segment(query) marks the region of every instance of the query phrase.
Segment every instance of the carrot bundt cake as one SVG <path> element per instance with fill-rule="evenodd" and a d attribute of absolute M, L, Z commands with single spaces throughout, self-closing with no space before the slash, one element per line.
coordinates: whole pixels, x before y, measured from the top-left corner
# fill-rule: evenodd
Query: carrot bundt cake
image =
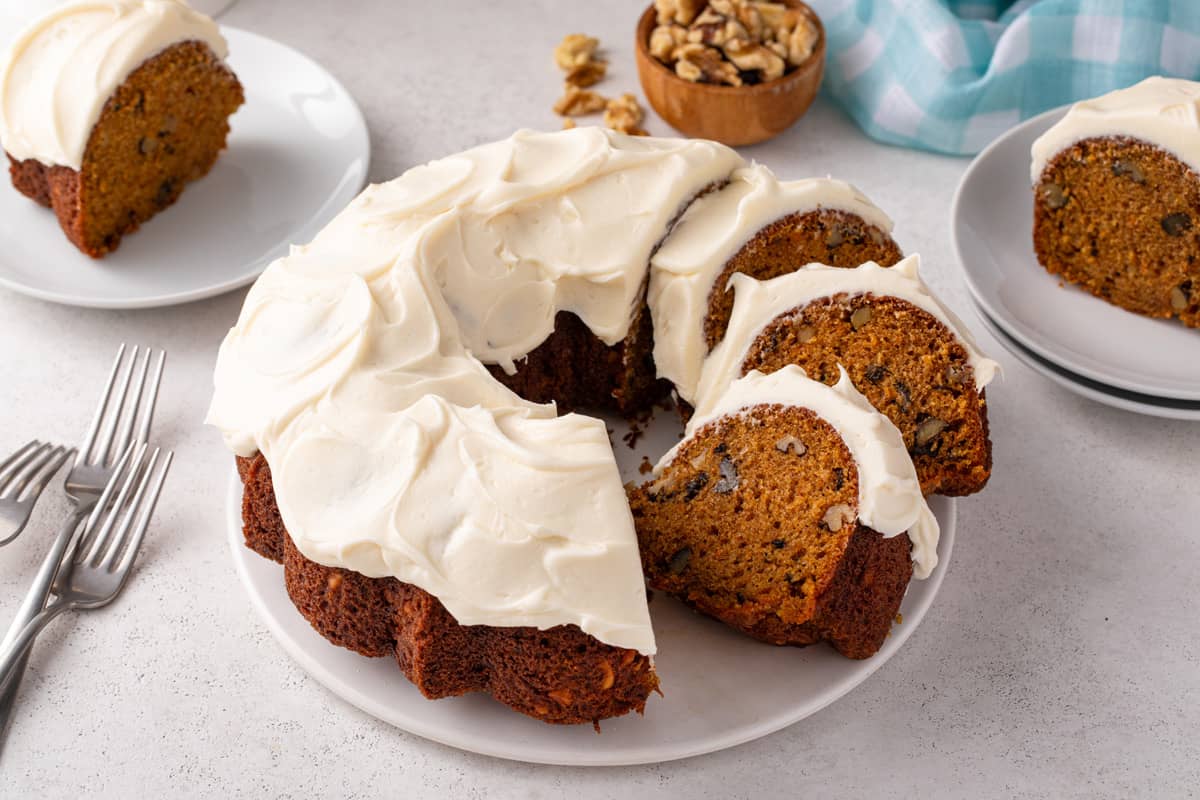
<path fill-rule="evenodd" d="M 84 0 L 54 9 L 21 32 L 0 66 L 0 143 L 8 155 L 13 186 L 37 202 L 53 209 L 68 239 L 83 252 L 97 259 L 117 248 L 122 237 L 174 202 L 189 182 L 206 175 L 225 146 L 230 117 L 244 101 L 242 86 L 224 61 L 228 49 L 213 20 L 190 9 L 182 0 Z"/>
<path fill-rule="evenodd" d="M 1200 83 L 1153 76 L 1134 86 L 1074 105 L 1063 118 L 1033 144 L 1031 178 L 1035 190 L 1033 240 L 1039 262 L 1045 269 L 1118 306 L 1151 317 L 1176 318 L 1190 327 L 1200 327 Z"/>
<path fill-rule="evenodd" d="M 984 388 L 996 374 L 997 363 L 983 356 L 963 324 L 931 294 L 918 275 L 919 257 L 914 255 L 887 269 L 870 261 L 850 270 L 814 264 L 763 282 L 739 273 L 731 281 L 735 300 L 724 337 L 704 363 L 698 386 L 701 413 L 720 398 L 730 381 L 753 370 L 771 372 L 792 363 L 801 366 L 811 378 L 833 385 L 844 367 L 856 388 L 900 430 L 926 494 L 966 495 L 982 490 L 991 472 L 991 454 Z"/>
<path fill-rule="evenodd" d="M 237 323 L 221 345 L 209 417 L 239 459 L 246 545 L 284 564 L 286 587 L 297 608 L 328 640 L 370 656 L 394 656 L 405 675 L 429 698 L 483 691 L 522 713 L 556 724 L 593 721 L 641 709 L 658 682 L 651 659 L 655 648 L 634 521 L 603 421 L 556 407 L 608 407 L 629 412 L 657 392 L 656 381 L 671 377 L 657 362 L 653 340 L 663 314 L 687 315 L 702 327 L 708 302 L 696 302 L 683 311 L 649 291 L 654 253 L 669 248 L 695 197 L 715 194 L 746 166 L 734 151 L 713 142 L 633 137 L 595 127 L 549 133 L 526 132 L 412 169 L 389 183 L 369 187 L 308 244 L 271 264 L 250 291 Z M 846 185 L 826 180 L 773 206 L 760 228 L 788 219 L 770 237 L 748 229 L 743 242 L 766 242 L 759 260 L 746 256 L 735 271 L 766 277 L 804 264 L 785 255 L 836 222 L 864 253 L 889 246 L 888 223 Z M 894 614 L 892 590 L 853 595 L 872 606 L 857 611 L 863 618 Z M 718 268 L 698 297 L 717 291 Z M 860 656 L 867 645 L 845 641 L 841 647 Z M 776 179 L 755 169 L 763 187 Z"/>
<path fill-rule="evenodd" d="M 844 370 L 834 387 L 807 378 L 797 366 L 787 366 L 767 376 L 755 370 L 733 382 L 711 406 L 690 419 L 685 439 L 661 459 L 650 482 L 629 494 L 648 583 L 758 639 L 781 645 L 806 645 L 825 640 L 849 658 L 867 658 L 878 650 L 891 628 L 912 573 L 927 577 L 937 562 L 938 526 L 925 501 L 899 431 L 855 390 Z"/>

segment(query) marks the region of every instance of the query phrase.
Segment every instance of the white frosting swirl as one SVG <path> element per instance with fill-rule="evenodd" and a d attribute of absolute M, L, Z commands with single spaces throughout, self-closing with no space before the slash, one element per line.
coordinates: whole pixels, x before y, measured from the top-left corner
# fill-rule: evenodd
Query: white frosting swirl
<path fill-rule="evenodd" d="M 1171 153 L 1194 170 L 1200 173 L 1200 83 L 1187 80 L 1153 76 L 1133 86 L 1074 104 L 1063 118 L 1038 138 L 1032 146 L 1031 182 L 1036 185 L 1049 161 L 1061 151 L 1084 139 L 1111 136 L 1125 136 L 1145 141 Z"/>
<path fill-rule="evenodd" d="M 728 185 L 697 200 L 687 210 L 652 259 L 648 301 L 654 313 L 655 362 L 659 376 L 673 382 L 680 397 L 690 403 L 695 402 L 701 366 L 708 352 L 703 325 L 714 284 L 727 262 L 763 228 L 791 214 L 826 209 L 852 213 L 889 234 L 893 222 L 852 185 L 825 177 L 783 182 L 764 166 L 755 164 L 735 171 Z"/>
<path fill-rule="evenodd" d="M 842 294 L 853 296 L 870 294 L 881 297 L 895 297 L 908 302 L 930 314 L 958 338 L 966 351 L 977 389 L 981 391 L 995 376 L 999 368 L 998 363 L 983 355 L 964 324 L 932 295 L 919 276 L 919 256 L 914 254 L 887 268 L 870 261 L 854 269 L 837 268 L 819 264 L 810 264 L 794 272 L 762 282 L 743 274 L 734 274 L 730 282 L 735 292 L 735 301 L 726 335 L 703 363 L 698 392 L 697 414 L 707 413 L 708 407 L 724 396 L 727 387 L 739 376 L 744 361 L 755 341 L 767 326 L 782 315 L 803 307 L 816 300 Z"/>
<path fill-rule="evenodd" d="M 90 135 L 108 99 L 139 65 L 173 44 L 193 40 L 207 44 L 220 59 L 227 55 L 227 46 L 215 23 L 180 0 L 82 0 L 56 8 L 29 25 L 20 33 L 0 63 L 0 145 L 16 160 L 35 159 L 48 166 L 59 165 L 80 170 Z"/>
<path fill-rule="evenodd" d="M 608 343 L 625 336 L 647 271 L 650 253 L 682 205 L 702 187 L 725 178 L 741 159 L 717 143 L 630 137 L 592 127 L 550 134 L 527 132 L 410 170 L 392 183 L 369 187 L 310 244 L 273 263 L 250 291 L 237 324 L 221 346 L 209 422 L 222 429 L 231 448 L 245 456 L 261 450 L 270 465 L 281 516 L 299 550 L 312 560 L 375 577 L 393 576 L 434 593 L 460 623 L 502 626 L 574 624 L 604 642 L 652 654 L 654 646 L 632 520 L 603 422 L 524 401 L 489 376 L 480 359 L 512 365 L 550 335 L 557 310 L 572 310 Z"/>
<path fill-rule="evenodd" d="M 858 521 L 887 537 L 907 533 L 911 541 L 915 577 L 925 579 L 937 565 L 938 524 L 922 494 L 915 470 L 899 430 L 854 387 L 844 369 L 840 369 L 840 380 L 832 387 L 809 378 L 799 366 L 789 365 L 768 375 L 754 370 L 732 382 L 689 421 L 684 439 L 660 460 L 653 471 L 656 478 L 669 465 L 685 442 L 705 425 L 718 419 L 759 406 L 777 404 L 808 409 L 832 426 L 844 442 L 855 462 L 858 473 Z"/>

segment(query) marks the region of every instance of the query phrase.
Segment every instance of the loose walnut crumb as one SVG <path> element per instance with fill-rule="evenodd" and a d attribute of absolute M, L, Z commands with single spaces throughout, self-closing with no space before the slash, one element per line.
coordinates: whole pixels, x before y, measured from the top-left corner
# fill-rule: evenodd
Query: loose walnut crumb
<path fill-rule="evenodd" d="M 599 45 L 598 39 L 581 34 L 576 33 L 567 35 L 555 49 L 554 56 L 557 66 L 566 71 L 570 71 L 593 60 L 594 56 Z"/>
<path fill-rule="evenodd" d="M 610 128 L 630 135 L 647 135 L 647 132 L 639 126 L 644 118 L 644 111 L 633 94 L 626 93 L 608 101 L 604 113 L 604 124 Z"/>
<path fill-rule="evenodd" d="M 564 95 L 554 104 L 554 111 L 561 116 L 575 116 L 599 112 L 606 108 L 607 102 L 604 97 L 595 92 L 573 86 L 567 86 Z"/>
<path fill-rule="evenodd" d="M 574 67 L 567 72 L 565 79 L 565 84 L 582 88 L 594 85 L 605 77 L 608 63 L 604 61 L 592 60 Z"/>
<path fill-rule="evenodd" d="M 645 114 L 634 95 L 628 93 L 612 99 L 587 89 L 603 79 L 607 71 L 607 62 L 595 57 L 599 46 L 598 39 L 581 34 L 570 34 L 563 39 L 554 52 L 556 64 L 565 72 L 564 93 L 554 105 L 554 111 L 564 118 L 563 129 L 576 128 L 575 116 L 603 112 L 603 123 L 610 128 L 630 135 L 649 135 L 640 126 Z M 681 37 L 686 33 L 685 29 L 677 26 Z M 636 436 L 629 443 L 632 448 L 636 441 Z"/>
<path fill-rule="evenodd" d="M 816 24 L 804 13 L 781 3 L 763 2 L 759 0 L 711 0 L 707 3 L 681 0 L 657 0 L 657 24 L 648 42 L 651 55 L 669 67 L 686 80 L 737 86 L 773 80 L 807 61 L 815 50 L 819 34 Z"/>

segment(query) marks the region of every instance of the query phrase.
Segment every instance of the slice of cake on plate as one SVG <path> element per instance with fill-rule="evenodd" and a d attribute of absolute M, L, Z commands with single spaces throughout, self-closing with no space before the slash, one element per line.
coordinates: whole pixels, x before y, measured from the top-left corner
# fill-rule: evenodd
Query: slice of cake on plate
<path fill-rule="evenodd" d="M 1151 317 L 1175 318 L 1191 327 L 1200 327 L 1200 83 L 1152 76 L 1139 84 L 1076 104 L 1033 145 L 1031 175 L 1034 191 L 1033 241 L 1038 260 L 1046 270 L 1122 308 Z"/>
<path fill-rule="evenodd" d="M 826 640 L 848 658 L 866 658 L 877 652 L 890 630 L 912 574 L 926 578 L 937 563 L 938 526 L 925 501 L 899 431 L 855 390 L 844 371 L 833 387 L 807 378 L 799 367 L 788 366 L 769 375 L 753 371 L 731 383 L 718 400 L 690 420 L 685 439 L 659 461 L 651 481 L 629 492 L 648 583 L 756 638 L 779 645 L 807 645 Z"/>
<path fill-rule="evenodd" d="M 228 49 L 214 22 L 178 0 L 85 0 L 58 7 L 24 29 L 0 63 L 0 142 L 10 159 L 13 186 L 37 202 L 53 209 L 67 238 L 83 252 L 97 259 L 117 248 L 122 237 L 176 201 L 186 184 L 206 175 L 225 146 L 230 117 L 244 101 L 242 86 L 224 61 Z"/>
<path fill-rule="evenodd" d="M 753 370 L 772 372 L 792 363 L 802 367 L 811 378 L 833 385 L 845 369 L 856 388 L 900 430 L 926 494 L 967 495 L 982 489 L 991 473 L 991 454 L 984 387 L 993 379 L 998 365 L 982 354 L 961 321 L 934 297 L 919 277 L 919 257 L 914 255 L 887 269 L 871 262 L 849 269 L 813 264 L 763 282 L 744 275 L 734 275 L 731 282 L 735 300 L 725 336 L 704 363 L 698 389 L 697 413 L 705 413 L 734 379 Z"/>
<path fill-rule="evenodd" d="M 765 167 L 755 164 L 735 171 L 726 186 L 700 197 L 688 208 L 652 259 L 648 298 L 654 313 L 654 359 L 659 376 L 672 382 L 681 401 L 694 404 L 701 365 L 709 351 L 723 338 L 734 302 L 730 279 L 738 273 L 762 280 L 787 274 L 812 261 L 839 267 L 854 267 L 871 260 L 889 267 L 903 256 L 891 235 L 893 224 L 890 218 L 852 185 L 825 177 L 782 182 Z"/>

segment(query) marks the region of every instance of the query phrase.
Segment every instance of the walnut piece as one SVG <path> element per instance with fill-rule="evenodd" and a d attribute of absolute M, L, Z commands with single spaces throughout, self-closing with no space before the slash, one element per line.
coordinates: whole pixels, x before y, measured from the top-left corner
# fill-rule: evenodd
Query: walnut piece
<path fill-rule="evenodd" d="M 607 102 L 604 97 L 593 91 L 568 85 L 563 96 L 554 104 L 554 111 L 561 116 L 576 116 L 599 112 L 606 108 Z"/>
<path fill-rule="evenodd" d="M 673 24 L 660 25 L 653 29 L 649 42 L 649 49 L 652 56 L 665 63 L 674 62 L 676 49 L 687 42 L 688 30 L 681 25 Z"/>
<path fill-rule="evenodd" d="M 574 67 L 567 72 L 565 79 L 567 85 L 583 88 L 594 85 L 605 77 L 607 68 L 607 62 L 598 60 L 592 60 Z"/>
<path fill-rule="evenodd" d="M 555 49 L 554 56 L 556 63 L 561 69 L 569 71 L 592 60 L 599 45 L 598 39 L 581 34 L 577 33 L 567 35 Z"/>
<path fill-rule="evenodd" d="M 724 60 L 720 51 L 704 44 L 688 43 L 677 49 L 675 68 L 676 74 L 688 81 L 739 86 L 743 83 L 737 69 L 731 62 Z"/>
<path fill-rule="evenodd" d="M 818 31 L 808 18 L 801 16 L 800 22 L 788 36 L 788 61 L 793 66 L 798 66 L 806 61 L 812 54 L 818 40 Z"/>
<path fill-rule="evenodd" d="M 784 59 L 770 49 L 761 44 L 754 44 L 747 42 L 729 42 L 725 47 L 725 54 L 739 71 L 759 70 L 763 81 L 773 80 L 783 75 L 786 67 Z"/>
<path fill-rule="evenodd" d="M 655 5 L 657 17 L 657 22 L 661 25 L 672 23 L 687 25 L 691 24 L 705 4 L 703 0 L 655 0 Z"/>
<path fill-rule="evenodd" d="M 627 134 L 643 136 L 648 133 L 639 126 L 644 118 L 644 111 L 633 94 L 626 93 L 608 101 L 604 113 L 604 124 L 610 128 Z"/>
<path fill-rule="evenodd" d="M 810 59 L 818 43 L 819 31 L 813 19 L 804 12 L 781 3 L 758 0 L 711 0 L 707 3 L 681 0 L 656 0 L 658 26 L 653 30 L 648 44 L 651 55 L 687 80 L 737 86 L 773 80 Z M 707 46 L 707 51 L 696 46 Z"/>

